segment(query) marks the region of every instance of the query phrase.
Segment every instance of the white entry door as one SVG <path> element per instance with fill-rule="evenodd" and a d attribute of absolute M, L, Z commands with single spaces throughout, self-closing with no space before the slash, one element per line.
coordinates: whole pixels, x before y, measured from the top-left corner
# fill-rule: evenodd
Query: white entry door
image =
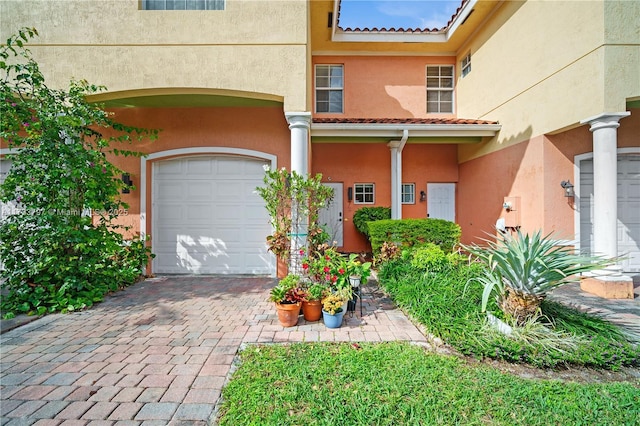
<path fill-rule="evenodd" d="M 275 271 L 275 258 L 267 251 L 266 238 L 271 232 L 269 217 L 262 199 L 255 190 L 257 186 L 263 186 L 265 160 L 235 156 L 215 156 L 207 155 L 160 161 L 153 165 L 152 249 L 156 256 L 153 262 L 153 270 L 157 273 L 200 274 L 262 274 L 273 275 Z"/>
<path fill-rule="evenodd" d="M 447 220 L 455 223 L 455 183 L 427 183 L 427 217 Z"/>
<path fill-rule="evenodd" d="M 640 156 L 634 155 L 618 156 L 617 200 L 618 219 L 617 224 L 618 246 L 618 255 L 623 257 L 620 264 L 624 272 L 640 272 Z M 580 216 L 580 249 L 586 251 L 593 252 L 593 208 L 594 204 L 593 191 L 593 159 L 580 161 L 580 192 L 579 196 Z"/>
<path fill-rule="evenodd" d="M 319 224 L 324 227 L 329 234 L 330 237 L 329 244 L 331 244 L 335 241 L 338 247 L 343 247 L 343 183 L 325 183 L 324 185 L 334 189 L 334 196 L 332 201 L 324 208 L 319 211 Z"/>

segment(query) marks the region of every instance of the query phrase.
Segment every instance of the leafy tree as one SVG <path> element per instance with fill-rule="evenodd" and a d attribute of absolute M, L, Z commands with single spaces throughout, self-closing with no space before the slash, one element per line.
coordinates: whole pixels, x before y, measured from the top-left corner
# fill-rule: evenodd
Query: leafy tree
<path fill-rule="evenodd" d="M 144 138 L 156 139 L 158 132 L 119 124 L 102 106 L 88 102 L 85 97 L 102 91 L 104 87 L 90 84 L 83 80 L 72 80 L 68 89 L 53 89 L 46 85 L 44 76 L 25 44 L 38 34 L 34 28 L 24 28 L 9 38 L 0 51 L 0 136 L 15 152 L 8 155 L 13 165 L 0 189 L 0 200 L 15 207 L 0 223 L 0 253 L 5 269 L 0 273 L 10 294 L 1 303 L 6 316 L 12 316 L 14 312 L 46 312 L 76 310 L 101 300 L 105 293 L 135 282 L 150 254 L 144 242 L 137 239 L 125 241 L 122 233 L 128 229 L 116 224 L 116 216 L 127 212 L 128 207 L 119 197 L 124 184 L 118 177 L 124 172 L 108 161 L 111 155 L 138 156 L 142 154 L 121 147 Z"/>

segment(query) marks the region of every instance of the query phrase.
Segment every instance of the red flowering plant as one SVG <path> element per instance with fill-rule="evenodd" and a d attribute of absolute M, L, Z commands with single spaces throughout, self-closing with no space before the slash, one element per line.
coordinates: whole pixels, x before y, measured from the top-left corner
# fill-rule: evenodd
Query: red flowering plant
<path fill-rule="evenodd" d="M 349 283 L 349 277 L 347 269 L 347 258 L 337 251 L 336 247 L 327 247 L 308 255 L 304 249 L 300 249 L 300 255 L 304 256 L 302 260 L 302 268 L 303 272 L 311 282 L 318 283 L 325 285 L 331 289 L 332 293 L 339 293 L 346 300 L 351 299 L 351 287 Z"/>

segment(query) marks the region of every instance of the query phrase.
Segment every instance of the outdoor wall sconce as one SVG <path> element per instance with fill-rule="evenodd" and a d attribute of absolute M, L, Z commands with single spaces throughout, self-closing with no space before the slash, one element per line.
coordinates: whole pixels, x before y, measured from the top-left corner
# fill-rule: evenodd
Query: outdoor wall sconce
<path fill-rule="evenodd" d="M 353 198 L 353 189 L 352 187 L 348 187 L 347 190 L 347 198 L 349 202 L 351 202 Z"/>
<path fill-rule="evenodd" d="M 122 189 L 122 193 L 125 194 L 131 193 L 130 192 L 130 187 L 134 185 L 133 184 L 131 178 L 129 174 L 122 174 L 122 181 L 125 185 L 126 186 Z"/>
<path fill-rule="evenodd" d="M 422 202 L 426 201 L 426 195 L 425 191 L 420 191 L 420 201 Z"/>
<path fill-rule="evenodd" d="M 567 197 L 575 197 L 574 186 L 569 180 L 561 182 L 561 186 L 564 190 L 564 196 Z"/>

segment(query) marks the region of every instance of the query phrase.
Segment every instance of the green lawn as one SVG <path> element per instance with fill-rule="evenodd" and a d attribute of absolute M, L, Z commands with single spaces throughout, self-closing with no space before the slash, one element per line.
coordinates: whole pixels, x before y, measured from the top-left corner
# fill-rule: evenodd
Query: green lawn
<path fill-rule="evenodd" d="M 558 425 L 640 425 L 640 383 L 583 384 L 557 381 L 523 379 L 485 366 L 469 366 L 460 358 L 430 354 L 420 347 L 406 343 L 352 344 L 311 343 L 287 345 L 251 346 L 241 354 L 242 363 L 223 393 L 224 401 L 220 411 L 222 425 Z"/>

